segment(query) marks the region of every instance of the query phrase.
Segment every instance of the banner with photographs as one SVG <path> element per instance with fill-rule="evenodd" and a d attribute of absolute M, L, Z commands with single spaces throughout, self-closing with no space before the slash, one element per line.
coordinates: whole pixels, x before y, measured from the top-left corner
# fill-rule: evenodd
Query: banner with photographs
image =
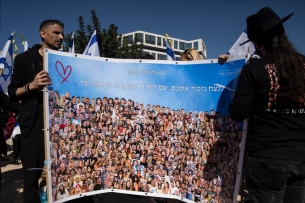
<path fill-rule="evenodd" d="M 48 180 L 48 197 L 50 202 L 62 202 L 81 197 L 110 192 L 117 192 L 122 194 L 149 195 L 154 197 L 178 199 L 187 202 L 202 202 L 214 200 L 218 202 L 232 202 L 237 169 L 241 137 L 241 125 L 230 118 L 227 111 L 228 106 L 233 96 L 237 75 L 245 63 L 245 59 L 234 59 L 221 66 L 212 60 L 183 62 L 144 60 L 124 60 L 78 55 L 54 51 L 46 50 L 45 69 L 49 72 L 52 82 L 45 94 L 48 98 L 45 109 L 47 134 Z"/>

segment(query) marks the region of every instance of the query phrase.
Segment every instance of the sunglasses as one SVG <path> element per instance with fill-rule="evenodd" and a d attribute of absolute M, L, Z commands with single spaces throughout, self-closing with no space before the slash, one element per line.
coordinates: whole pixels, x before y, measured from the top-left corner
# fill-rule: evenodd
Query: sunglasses
<path fill-rule="evenodd" d="M 189 54 L 191 56 L 191 60 L 193 60 L 194 59 L 192 55 L 189 50 L 190 49 L 187 49 L 183 52 Z M 188 58 L 188 60 L 189 60 L 189 59 Z"/>

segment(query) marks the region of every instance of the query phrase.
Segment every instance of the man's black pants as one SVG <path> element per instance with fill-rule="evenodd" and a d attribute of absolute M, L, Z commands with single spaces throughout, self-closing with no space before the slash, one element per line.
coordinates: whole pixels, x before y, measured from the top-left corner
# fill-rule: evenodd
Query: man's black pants
<path fill-rule="evenodd" d="M 39 193 L 38 188 L 38 182 L 42 172 L 42 170 L 28 170 L 34 168 L 43 168 L 44 164 L 44 158 L 45 160 L 44 153 L 45 155 L 44 146 L 44 141 L 43 120 L 43 116 L 41 115 L 36 119 L 35 123 L 28 136 L 21 135 L 21 158 L 23 166 L 24 184 L 24 188 L 23 192 L 24 196 L 24 203 L 40 203 Z"/>

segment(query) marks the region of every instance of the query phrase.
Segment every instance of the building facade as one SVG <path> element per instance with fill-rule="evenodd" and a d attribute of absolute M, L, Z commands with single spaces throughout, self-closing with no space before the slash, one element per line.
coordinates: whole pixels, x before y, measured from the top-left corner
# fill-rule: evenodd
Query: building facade
<path fill-rule="evenodd" d="M 143 43 L 143 54 L 150 54 L 157 60 L 167 60 L 166 50 L 166 46 L 164 41 L 165 37 L 162 35 L 160 35 L 143 31 L 137 31 L 133 32 L 122 34 L 122 37 L 126 37 L 130 43 L 132 42 L 135 36 L 136 33 L 138 38 L 137 41 L 139 43 Z M 201 55 L 202 59 L 206 59 L 206 51 L 207 53 L 206 47 L 202 39 L 188 40 L 190 41 L 175 38 L 171 37 L 168 38 L 173 41 L 172 42 L 172 47 L 175 53 L 177 60 L 180 60 L 180 54 L 184 52 L 185 50 L 189 48 L 193 48 L 198 51 L 199 54 Z"/>

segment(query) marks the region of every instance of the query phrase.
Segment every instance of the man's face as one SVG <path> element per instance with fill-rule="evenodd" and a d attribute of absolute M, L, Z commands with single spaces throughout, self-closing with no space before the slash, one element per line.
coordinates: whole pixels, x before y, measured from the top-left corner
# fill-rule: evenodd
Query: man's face
<path fill-rule="evenodd" d="M 64 146 L 64 140 L 60 140 L 60 144 L 59 142 L 61 148 L 62 147 Z"/>
<path fill-rule="evenodd" d="M 54 116 L 58 115 L 58 109 L 53 109 L 53 112 Z"/>
<path fill-rule="evenodd" d="M 61 48 L 62 43 L 64 35 L 62 26 L 57 24 L 52 24 L 54 25 L 48 25 L 41 29 L 40 32 L 41 38 L 43 39 L 45 48 L 49 48 L 55 50 L 57 50 Z"/>

